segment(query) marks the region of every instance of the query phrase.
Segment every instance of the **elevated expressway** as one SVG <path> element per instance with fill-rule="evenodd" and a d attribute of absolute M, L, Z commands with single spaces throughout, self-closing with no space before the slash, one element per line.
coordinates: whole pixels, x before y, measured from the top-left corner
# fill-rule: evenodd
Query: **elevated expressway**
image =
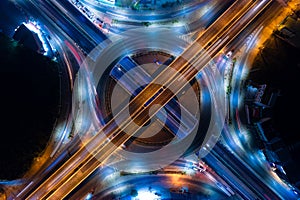
<path fill-rule="evenodd" d="M 151 117 L 148 113 L 149 109 L 155 104 L 165 105 L 171 99 L 177 95 L 156 84 L 149 83 L 127 106 L 136 111 L 130 114 L 133 120 L 127 118 L 125 111 L 126 107 L 117 114 L 118 121 L 124 122 L 118 126 L 112 121 L 108 122 L 97 134 L 86 143 L 75 153 L 58 169 L 47 179 L 42 183 L 33 191 L 29 193 L 24 192 L 16 199 L 61 199 L 65 197 L 84 180 L 107 160 L 107 159 L 120 145 L 125 143 L 129 138 L 137 132 L 139 127 L 135 126 L 135 122 L 144 125 Z M 156 78 L 160 82 L 166 83 L 165 86 L 171 86 L 179 91 L 183 88 L 185 83 L 179 79 L 180 75 L 184 76 L 188 80 L 193 79 L 199 71 L 243 30 L 273 1 L 261 0 L 263 1 L 237 1 L 213 24 L 202 34 L 184 51 L 182 55 L 176 58 L 170 65 L 179 72 L 175 74 L 166 69 L 159 74 Z M 125 134 L 121 131 L 125 129 L 132 135 Z M 159 108 L 154 108 L 153 114 L 157 113 Z M 156 96 L 153 100 L 154 94 Z"/>

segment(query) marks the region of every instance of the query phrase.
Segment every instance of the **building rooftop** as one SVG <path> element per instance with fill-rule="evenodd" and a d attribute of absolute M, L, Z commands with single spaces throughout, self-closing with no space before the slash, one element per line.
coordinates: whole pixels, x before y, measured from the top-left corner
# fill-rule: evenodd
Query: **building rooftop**
<path fill-rule="evenodd" d="M 29 48 L 39 53 L 44 53 L 45 51 L 42 43 L 38 36 L 38 34 L 30 30 L 23 24 L 21 24 L 16 30 L 12 38 L 18 41 L 28 48 Z"/>

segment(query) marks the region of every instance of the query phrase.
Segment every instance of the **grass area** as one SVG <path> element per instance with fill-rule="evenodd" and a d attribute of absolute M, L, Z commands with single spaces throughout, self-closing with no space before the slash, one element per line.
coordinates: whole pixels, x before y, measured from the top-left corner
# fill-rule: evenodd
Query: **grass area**
<path fill-rule="evenodd" d="M 48 58 L 30 50 L 7 37 L 0 32 L 0 70 L 2 75 L 0 79 L 1 95 L 1 113 L 2 117 L 1 124 L 0 151 L 0 179 L 5 180 L 11 180 L 19 178 L 28 170 L 32 163 L 34 157 L 42 153 L 47 144 L 52 131 L 55 120 L 58 115 L 59 93 L 59 87 L 58 64 L 52 61 Z"/>

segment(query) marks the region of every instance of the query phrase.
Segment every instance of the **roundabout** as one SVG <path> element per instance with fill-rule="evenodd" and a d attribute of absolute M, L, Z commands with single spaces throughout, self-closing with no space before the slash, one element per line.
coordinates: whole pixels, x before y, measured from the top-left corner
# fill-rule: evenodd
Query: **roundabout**
<path fill-rule="evenodd" d="M 167 165 L 184 156 L 195 153 L 200 157 L 206 155 L 213 146 L 221 132 L 224 121 L 224 105 L 223 98 L 224 92 L 220 86 L 222 80 L 218 70 L 212 70 L 213 63 L 208 63 L 204 70 L 200 70 L 202 60 L 194 62 L 194 68 L 187 70 L 181 69 L 181 65 L 174 65 L 175 60 L 181 59 L 185 62 L 190 59 L 188 54 L 186 58 L 179 56 L 189 44 L 172 32 L 165 29 L 157 30 L 151 32 L 141 29 L 128 32 L 131 37 L 119 38 L 103 51 L 96 48 L 83 63 L 78 76 L 78 83 L 82 85 L 76 85 L 74 94 L 82 94 L 81 98 L 74 95 L 75 105 L 80 105 L 81 114 L 85 114 L 83 118 L 92 117 L 91 123 L 96 122 L 94 126 L 98 129 L 92 137 L 100 136 L 107 137 L 106 142 L 102 145 L 111 145 L 118 153 L 111 153 L 123 158 L 122 162 L 118 162 L 118 170 L 129 166 L 137 166 L 131 170 L 153 171 Z M 197 48 L 201 49 L 199 44 L 193 43 Z M 87 150 L 93 153 L 93 148 Z M 73 116 L 79 116 L 75 112 Z M 87 73 L 91 75 L 86 77 Z"/>

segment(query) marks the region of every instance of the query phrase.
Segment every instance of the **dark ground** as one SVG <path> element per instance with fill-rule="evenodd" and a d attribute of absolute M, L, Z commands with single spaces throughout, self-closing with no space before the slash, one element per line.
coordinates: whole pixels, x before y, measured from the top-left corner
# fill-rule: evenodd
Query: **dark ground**
<path fill-rule="evenodd" d="M 264 48 L 256 59 L 254 63 L 252 72 L 250 72 L 248 79 L 254 80 L 255 82 L 264 84 L 265 82 L 270 88 L 280 89 L 282 95 L 278 98 L 274 107 L 274 127 L 281 132 L 282 136 L 286 141 L 288 143 L 293 143 L 295 140 L 300 141 L 300 126 L 299 122 L 300 106 L 299 90 L 300 80 L 300 50 L 293 47 L 273 35 L 267 42 Z M 256 69 L 260 69 L 257 72 Z"/>
<path fill-rule="evenodd" d="M 300 125 L 299 121 L 300 107 L 299 87 L 300 83 L 300 50 L 292 46 L 279 38 L 273 35 L 265 44 L 264 50 L 263 48 L 255 60 L 251 71 L 248 78 L 258 83 L 265 84 L 269 87 L 276 89 L 280 89 L 281 94 L 277 99 L 273 109 L 273 116 L 272 120 L 275 130 L 279 131 L 281 137 L 285 143 L 285 145 L 290 147 L 294 146 L 294 148 L 290 148 L 290 154 L 294 162 L 294 166 L 299 169 L 300 167 L 300 145 L 294 145 L 300 142 Z M 298 172 L 298 176 L 300 176 Z"/>
<path fill-rule="evenodd" d="M 46 57 L 36 53 L 20 45 L 0 32 L 0 71 L 1 77 L 0 79 L 1 105 L 0 157 L 0 180 L 10 180 L 18 178 L 30 167 L 34 157 L 41 153 L 44 149 L 46 145 L 54 125 L 54 121 L 58 114 L 59 90 L 58 64 Z"/>

